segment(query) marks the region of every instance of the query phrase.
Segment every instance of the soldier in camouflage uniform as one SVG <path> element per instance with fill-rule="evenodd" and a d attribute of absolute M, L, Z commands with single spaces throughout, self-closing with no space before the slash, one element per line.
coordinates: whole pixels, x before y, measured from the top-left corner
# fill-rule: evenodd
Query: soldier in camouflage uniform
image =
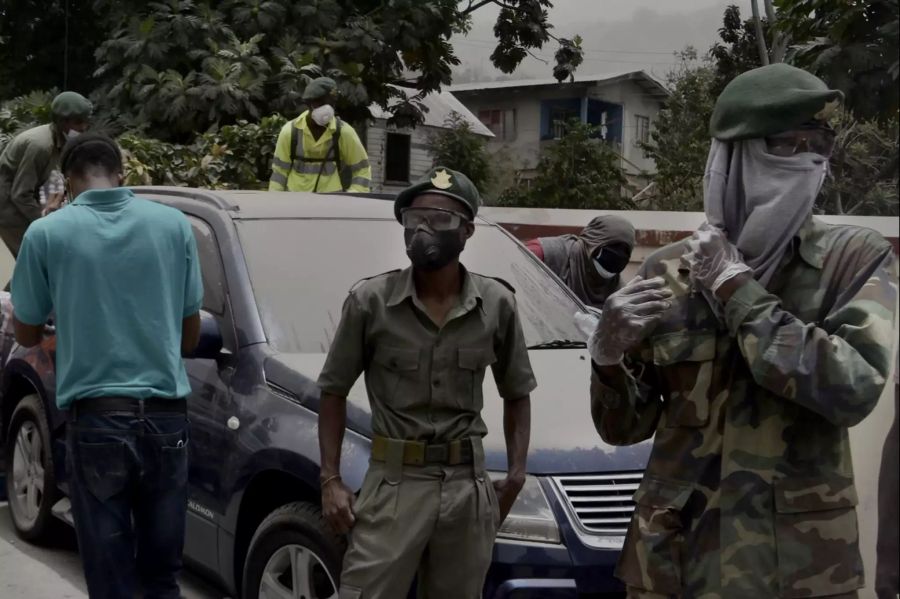
<path fill-rule="evenodd" d="M 628 445 L 656 436 L 644 479 L 635 495 L 636 509 L 616 571 L 632 598 L 685 598 L 766 599 L 776 597 L 854 597 L 865 582 L 858 544 L 855 487 L 847 432 L 876 406 L 890 368 L 897 290 L 896 267 L 891 246 L 878 233 L 858 227 L 830 226 L 812 217 L 813 202 L 821 186 L 834 137 L 824 120 L 842 96 L 805 71 L 781 64 L 753 70 L 734 79 L 718 99 L 711 122 L 713 139 L 704 187 L 708 222 L 689 240 L 663 248 L 645 260 L 640 277 L 609 299 L 589 343 L 593 359 L 592 412 L 598 432 L 609 444 Z"/>

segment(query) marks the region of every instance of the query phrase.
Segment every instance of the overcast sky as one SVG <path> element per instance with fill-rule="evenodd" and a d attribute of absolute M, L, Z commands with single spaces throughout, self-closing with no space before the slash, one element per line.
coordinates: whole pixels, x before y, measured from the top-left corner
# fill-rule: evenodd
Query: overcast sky
<path fill-rule="evenodd" d="M 703 55 L 716 40 L 725 6 L 737 3 L 746 19 L 750 14 L 749 2 L 745 0 L 555 0 L 549 19 L 555 26 L 553 33 L 561 38 L 580 34 L 584 40 L 585 61 L 579 68 L 579 74 L 600 74 L 643 69 L 662 78 L 675 64 L 674 52 L 692 44 Z M 453 38 L 454 47 L 463 64 L 455 70 L 454 82 L 460 83 L 473 80 L 490 81 L 504 75 L 490 64 L 489 56 L 495 46 L 492 29 L 499 7 L 487 6 L 473 14 L 473 27 L 468 36 Z M 511 78 L 550 78 L 556 42 L 552 40 L 539 54 L 548 64 L 528 57 Z"/>

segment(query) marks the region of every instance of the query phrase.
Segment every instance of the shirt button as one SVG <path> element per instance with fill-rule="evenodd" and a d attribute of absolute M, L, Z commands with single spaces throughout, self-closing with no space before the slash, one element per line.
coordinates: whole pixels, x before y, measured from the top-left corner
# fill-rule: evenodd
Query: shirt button
<path fill-rule="evenodd" d="M 438 379 L 434 379 L 433 384 L 434 387 L 440 387 L 440 380 Z"/>

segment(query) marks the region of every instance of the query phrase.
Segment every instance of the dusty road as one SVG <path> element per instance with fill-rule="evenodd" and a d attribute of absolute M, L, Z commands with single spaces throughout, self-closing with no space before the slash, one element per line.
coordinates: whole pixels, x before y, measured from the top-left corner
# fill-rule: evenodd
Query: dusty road
<path fill-rule="evenodd" d="M 7 504 L 0 501 L 0 599 L 88 599 L 74 533 L 67 529 L 58 541 L 52 547 L 37 547 L 21 541 L 16 535 L 13 529 Z M 222 599 L 226 596 L 189 573 L 182 576 L 182 594 L 187 599 Z"/>

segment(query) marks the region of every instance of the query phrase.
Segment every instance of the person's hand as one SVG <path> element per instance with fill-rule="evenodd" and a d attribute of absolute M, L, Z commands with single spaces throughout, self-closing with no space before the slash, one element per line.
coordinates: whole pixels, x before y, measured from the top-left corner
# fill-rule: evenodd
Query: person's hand
<path fill-rule="evenodd" d="M 494 490 L 497 497 L 500 511 L 500 519 L 501 523 L 506 519 L 525 483 L 525 475 L 518 476 L 512 475 L 500 480 L 493 481 Z"/>
<path fill-rule="evenodd" d="M 51 213 L 57 210 L 62 206 L 64 199 L 64 194 L 61 192 L 50 194 L 42 210 L 42 216 L 46 216 Z"/>
<path fill-rule="evenodd" d="M 682 262 L 690 271 L 690 279 L 693 284 L 716 293 L 723 284 L 737 276 L 746 273 L 752 274 L 752 269 L 744 263 L 740 251 L 728 240 L 724 231 L 708 224 L 704 223 L 694 234 L 688 244 L 688 250 L 682 258 Z"/>
<path fill-rule="evenodd" d="M 355 516 L 353 512 L 353 506 L 355 499 L 353 492 L 338 477 L 327 482 L 322 489 L 322 508 L 324 517 L 338 534 L 346 534 L 355 525 Z"/>
<path fill-rule="evenodd" d="M 626 353 L 635 347 L 646 338 L 671 304 L 668 300 L 672 297 L 672 293 L 666 286 L 664 279 L 660 277 L 644 280 L 640 275 L 607 298 L 595 328 L 588 340 L 588 348 L 593 361 L 600 366 L 617 365 Z"/>

